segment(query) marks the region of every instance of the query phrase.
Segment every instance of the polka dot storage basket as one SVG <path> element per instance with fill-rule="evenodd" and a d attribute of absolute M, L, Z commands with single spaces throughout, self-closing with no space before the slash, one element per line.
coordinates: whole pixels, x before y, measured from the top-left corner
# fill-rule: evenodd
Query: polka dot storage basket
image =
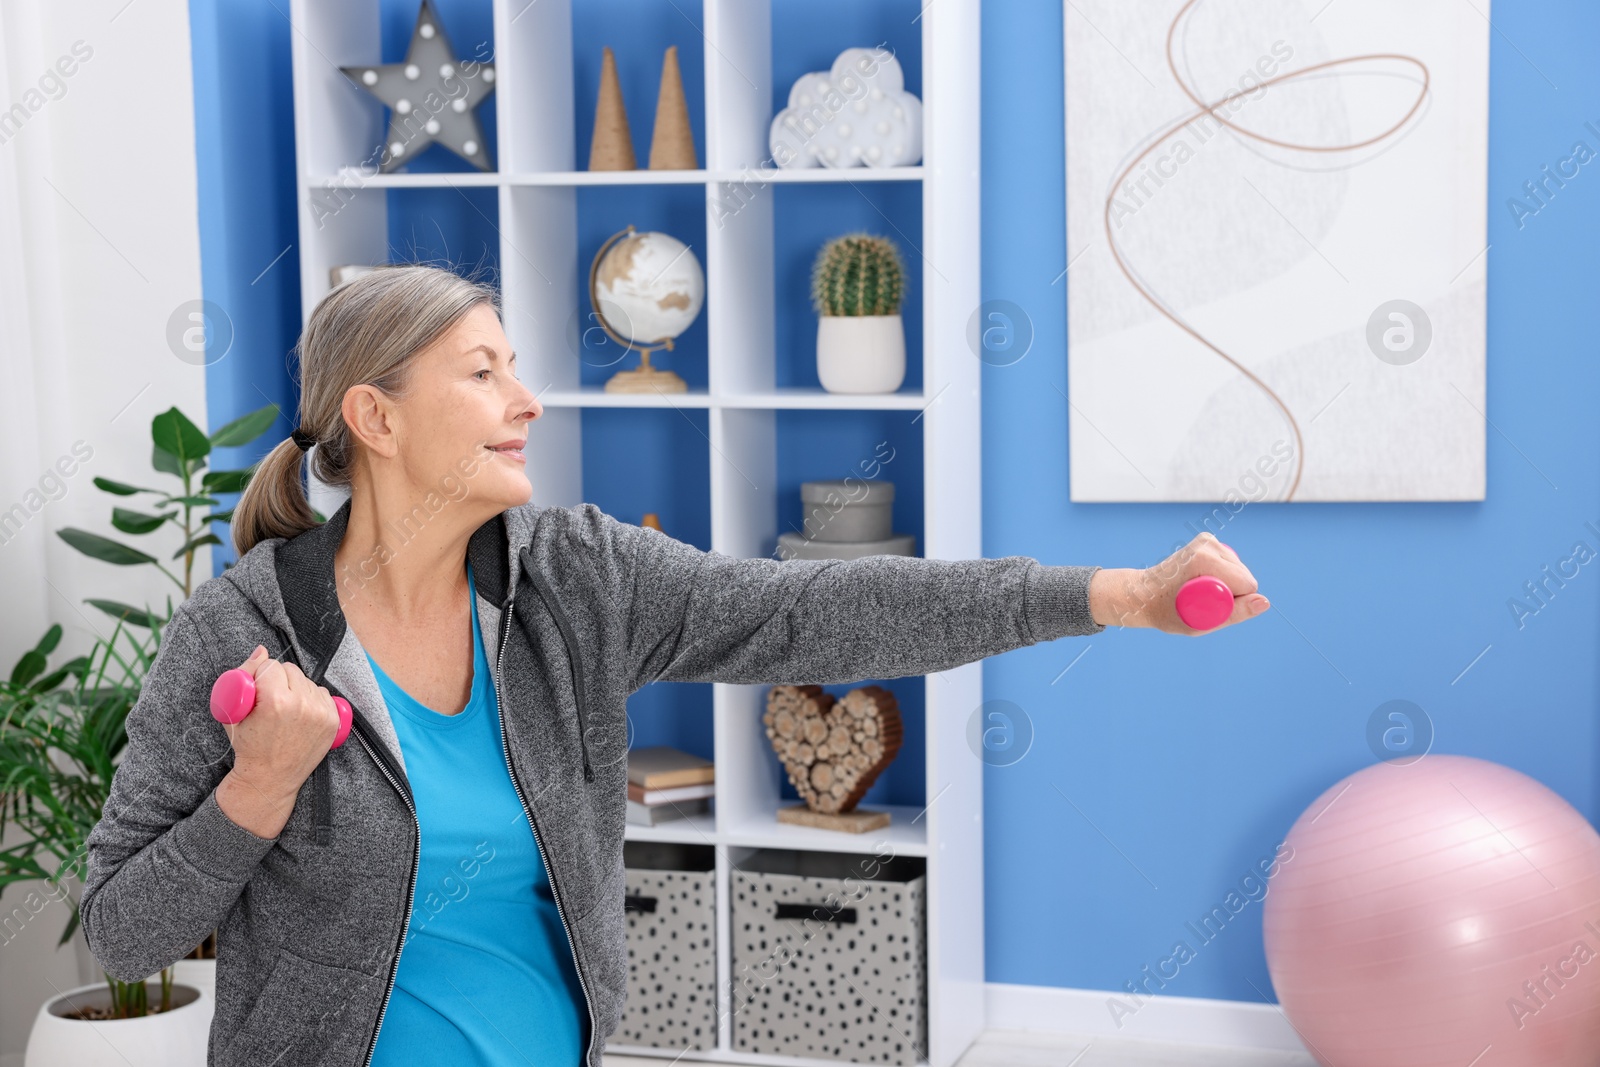
<path fill-rule="evenodd" d="M 712 846 L 656 842 L 628 841 L 624 846 L 628 971 L 626 1008 L 612 1040 L 619 1044 L 675 1050 L 715 1048 L 716 1042 L 715 858 Z"/>
<path fill-rule="evenodd" d="M 736 862 L 730 876 L 733 1047 L 740 1052 L 842 1060 L 846 1062 L 912 1065 L 926 1059 L 925 860 L 907 857 L 761 849 Z"/>

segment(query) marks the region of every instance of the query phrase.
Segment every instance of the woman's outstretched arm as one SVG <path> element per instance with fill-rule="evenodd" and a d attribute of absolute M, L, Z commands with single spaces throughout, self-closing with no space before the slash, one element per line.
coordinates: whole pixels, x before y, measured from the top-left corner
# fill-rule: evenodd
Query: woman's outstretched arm
<path fill-rule="evenodd" d="M 1166 579 L 1149 579 L 1150 571 L 1047 565 L 1027 556 L 952 561 L 917 557 L 875 556 L 849 561 L 746 559 L 700 550 L 652 529 L 619 522 L 587 503 L 573 510 L 584 541 L 611 563 L 600 572 L 616 585 L 616 602 L 626 607 L 630 680 L 634 688 L 654 680 L 826 684 L 936 672 L 1041 641 L 1100 632 L 1107 625 L 1158 626 L 1160 605 L 1140 602 L 1164 593 Z M 1233 564 L 1254 592 L 1255 584 L 1234 557 Z M 1191 552 L 1190 564 L 1216 561 Z M 1221 574 L 1237 591 L 1236 578 Z"/>

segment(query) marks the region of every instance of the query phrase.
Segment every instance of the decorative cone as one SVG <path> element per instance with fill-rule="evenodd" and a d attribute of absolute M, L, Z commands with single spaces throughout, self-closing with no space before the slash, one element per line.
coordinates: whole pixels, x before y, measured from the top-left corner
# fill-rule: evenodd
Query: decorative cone
<path fill-rule="evenodd" d="M 697 160 L 675 44 L 666 48 L 649 159 L 649 169 L 697 169 L 699 165 Z"/>
<path fill-rule="evenodd" d="M 602 67 L 588 169 L 592 171 L 633 170 L 637 166 L 614 57 L 610 46 L 603 47 Z"/>

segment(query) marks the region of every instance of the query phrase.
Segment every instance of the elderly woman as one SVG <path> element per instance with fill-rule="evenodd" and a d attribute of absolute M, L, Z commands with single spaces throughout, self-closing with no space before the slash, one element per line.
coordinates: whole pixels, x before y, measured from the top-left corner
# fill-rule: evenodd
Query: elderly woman
<path fill-rule="evenodd" d="M 1149 570 L 1046 565 L 1027 557 L 954 561 L 879 555 L 848 562 L 730 558 L 612 518 L 594 506 L 536 507 L 521 450 L 541 405 L 517 377 L 493 290 L 432 267 L 384 267 L 339 287 L 317 307 L 300 341 L 303 416 L 298 430 L 263 459 L 232 518 L 239 562 L 203 585 L 175 612 L 127 726 L 128 744 L 100 822 L 90 836 L 81 917 L 91 951 L 112 977 L 138 981 L 187 954 L 215 928 L 219 947 L 209 1061 L 212 1065 L 427 1063 L 596 1067 L 621 1014 L 627 984 L 622 852 L 626 793 L 626 698 L 649 681 L 834 683 L 936 672 L 1022 646 L 1121 624 L 1194 634 L 1173 611 L 1174 592 L 1193 575 L 1216 574 L 1236 594 L 1231 624 L 1266 609 L 1250 571 L 1209 533 Z M 236 666 L 254 677 L 255 711 L 226 728 L 209 715 L 208 694 L 218 674 Z M 329 521 L 317 523 L 302 486 L 302 454 L 312 446 L 317 476 L 351 494 Z M 330 749 L 341 723 L 334 695 L 353 705 L 350 742 Z"/>

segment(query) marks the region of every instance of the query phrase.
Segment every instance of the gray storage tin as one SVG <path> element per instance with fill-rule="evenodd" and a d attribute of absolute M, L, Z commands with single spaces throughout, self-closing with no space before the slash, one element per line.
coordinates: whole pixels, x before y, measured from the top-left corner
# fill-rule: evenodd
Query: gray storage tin
<path fill-rule="evenodd" d="M 925 861 L 918 858 L 764 849 L 755 851 L 731 871 L 732 1041 L 738 1052 L 833 1059 L 854 1063 L 917 1064 L 927 1053 L 925 900 Z"/>
<path fill-rule="evenodd" d="M 894 484 L 888 481 L 853 478 L 806 482 L 801 485 L 804 537 L 812 540 L 832 542 L 882 542 L 892 537 L 892 505 L 894 497 Z"/>
<path fill-rule="evenodd" d="M 626 932 L 628 955 L 627 1001 L 613 1039 L 616 1043 L 673 1050 L 714 1048 L 717 1042 L 714 849 L 710 846 L 659 842 L 629 841 L 624 843 Z"/>

